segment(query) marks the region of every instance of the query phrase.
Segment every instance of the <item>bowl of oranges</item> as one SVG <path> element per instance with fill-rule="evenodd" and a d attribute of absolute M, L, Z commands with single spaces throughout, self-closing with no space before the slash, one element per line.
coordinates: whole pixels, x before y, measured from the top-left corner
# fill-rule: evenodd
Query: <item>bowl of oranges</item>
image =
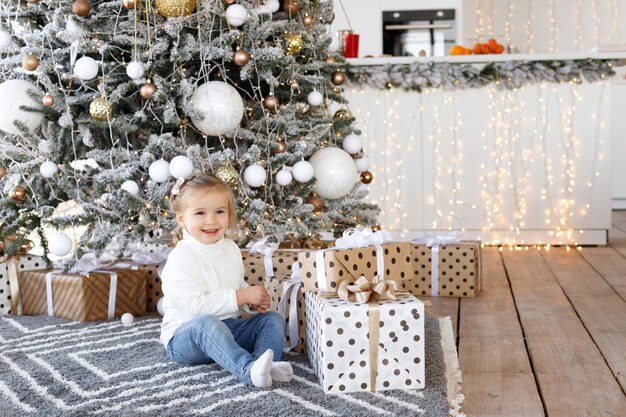
<path fill-rule="evenodd" d="M 501 54 L 507 52 L 507 47 L 508 43 L 505 38 L 494 36 L 478 36 L 480 37 L 470 38 L 473 46 L 469 48 L 461 45 L 453 45 L 449 50 L 450 55 L 468 55 L 475 54 L 473 55 L 490 54 Z"/>

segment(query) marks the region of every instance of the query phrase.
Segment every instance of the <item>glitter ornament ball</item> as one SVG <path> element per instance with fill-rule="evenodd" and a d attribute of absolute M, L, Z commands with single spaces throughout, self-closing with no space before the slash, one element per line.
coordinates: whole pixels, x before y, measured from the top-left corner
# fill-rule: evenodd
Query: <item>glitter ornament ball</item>
<path fill-rule="evenodd" d="M 99 121 L 107 121 L 111 117 L 113 110 L 112 105 L 106 101 L 105 97 L 100 96 L 96 98 L 90 103 L 89 110 L 90 113 L 93 118 Z"/>
<path fill-rule="evenodd" d="M 247 11 L 245 7 L 239 4 L 234 4 L 229 6 L 226 10 L 226 18 L 228 22 L 231 26 L 238 27 L 244 24 L 248 16 Z"/>
<path fill-rule="evenodd" d="M 150 82 L 148 82 L 141 86 L 140 91 L 140 96 L 146 100 L 150 100 L 153 99 L 157 91 L 157 89 L 156 85 Z"/>
<path fill-rule="evenodd" d="M 215 170 L 214 175 L 218 178 L 223 181 L 232 188 L 236 188 L 238 184 L 239 177 L 237 171 L 229 164 L 219 167 Z"/>
<path fill-rule="evenodd" d="M 292 182 L 293 178 L 292 173 L 287 169 L 284 168 L 277 172 L 276 177 L 276 182 L 281 186 L 286 186 L 290 184 Z"/>
<path fill-rule="evenodd" d="M 248 186 L 255 188 L 259 187 L 265 182 L 267 175 L 265 169 L 260 165 L 256 164 L 250 166 L 245 169 L 244 174 L 244 180 Z"/>
<path fill-rule="evenodd" d="M 128 77 L 134 80 L 142 78 L 145 74 L 145 67 L 142 62 L 136 61 L 132 61 L 127 65 L 126 72 Z"/>
<path fill-rule="evenodd" d="M 190 176 L 193 172 L 193 163 L 189 157 L 182 155 L 178 155 L 171 160 L 169 167 L 170 173 L 175 179 L 182 178 L 186 178 Z"/>
<path fill-rule="evenodd" d="M 40 165 L 39 170 L 40 174 L 45 178 L 51 178 L 57 173 L 58 169 L 58 166 L 53 162 L 48 160 L 46 161 L 45 161 Z"/>
<path fill-rule="evenodd" d="M 22 60 L 21 64 L 23 69 L 27 71 L 34 71 L 38 68 L 40 61 L 38 57 L 32 54 L 27 54 Z"/>
<path fill-rule="evenodd" d="M 219 81 L 211 81 L 198 87 L 191 96 L 191 103 L 193 108 L 204 116 L 203 120 L 191 118 L 195 127 L 205 134 L 215 136 L 221 135 L 237 127 L 242 120 L 244 108 L 242 98 L 234 87 L 226 83 Z"/>
<path fill-rule="evenodd" d="M 53 255 L 61 257 L 66 255 L 71 252 L 73 245 L 72 241 L 69 236 L 63 233 L 56 233 L 47 238 L 48 242 L 48 249 Z"/>
<path fill-rule="evenodd" d="M 40 126 L 44 118 L 42 113 L 38 112 L 29 112 L 21 109 L 20 106 L 34 107 L 38 107 L 39 103 L 30 96 L 29 90 L 37 91 L 38 89 L 34 84 L 28 81 L 19 79 L 13 79 L 0 83 L 0 130 L 10 134 L 18 135 L 20 132 L 13 122 L 17 121 L 22 122 L 31 133 Z"/>
<path fill-rule="evenodd" d="M 166 182 L 170 178 L 169 163 L 163 159 L 160 159 L 150 164 L 149 169 L 149 175 L 152 180 L 158 183 L 162 183 Z"/>
<path fill-rule="evenodd" d="M 55 104 L 55 100 L 53 96 L 51 94 L 47 93 L 42 97 L 42 104 L 47 107 L 53 107 Z"/>
<path fill-rule="evenodd" d="M 327 147 L 319 150 L 312 155 L 309 159 L 314 168 L 316 181 L 315 188 L 316 194 L 323 198 L 332 200 L 341 198 L 347 195 L 353 188 L 357 180 L 357 170 L 353 158 L 347 153 L 341 149 L 333 147 Z"/>
<path fill-rule="evenodd" d="M 361 137 L 357 135 L 353 134 L 348 134 L 344 139 L 342 145 L 343 149 L 350 154 L 355 154 L 361 151 L 363 145 Z"/>
<path fill-rule="evenodd" d="M 134 316 L 130 313 L 124 313 L 121 317 L 121 323 L 126 327 L 131 326 L 134 322 Z"/>
<path fill-rule="evenodd" d="M 285 34 L 284 38 L 285 40 L 285 50 L 287 54 L 293 55 L 297 55 L 302 49 L 304 42 L 302 36 L 298 34 L 289 32 Z"/>
<path fill-rule="evenodd" d="M 313 166 L 310 162 L 306 161 L 299 161 L 293 166 L 292 171 L 293 177 L 296 181 L 301 183 L 305 183 L 309 181 L 313 178 L 315 172 Z"/>
<path fill-rule="evenodd" d="M 79 78 L 84 81 L 88 81 L 94 79 L 98 75 L 99 69 L 97 61 L 92 58 L 88 56 L 84 56 L 76 60 L 74 67 L 73 73 Z"/>
<path fill-rule="evenodd" d="M 251 56 L 249 52 L 245 50 L 241 49 L 236 51 L 233 55 L 233 63 L 238 66 L 241 67 L 245 66 L 249 61 Z"/>
<path fill-rule="evenodd" d="M 139 186 L 135 181 L 131 180 L 127 180 L 122 183 L 120 188 L 125 191 L 131 194 L 132 195 L 137 196 L 139 193 Z"/>
<path fill-rule="evenodd" d="M 9 194 L 9 198 L 13 201 L 19 203 L 21 203 L 25 201 L 27 197 L 27 193 L 25 188 L 21 186 L 17 185 L 11 190 Z"/>
<path fill-rule="evenodd" d="M 318 91 L 313 91 L 308 94 L 307 99 L 308 103 L 312 106 L 318 106 L 322 104 L 323 100 L 323 94 Z"/>
<path fill-rule="evenodd" d="M 155 0 L 154 7 L 157 12 L 161 15 L 165 17 L 176 17 L 189 16 L 194 10 L 196 6 L 196 0 Z"/>

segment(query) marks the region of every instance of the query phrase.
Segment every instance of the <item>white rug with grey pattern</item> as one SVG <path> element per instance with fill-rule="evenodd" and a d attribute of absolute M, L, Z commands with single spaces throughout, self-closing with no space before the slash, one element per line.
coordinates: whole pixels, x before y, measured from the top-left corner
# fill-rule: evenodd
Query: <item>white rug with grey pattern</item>
<path fill-rule="evenodd" d="M 335 395 L 324 395 L 305 355 L 287 353 L 283 359 L 292 362 L 295 375 L 291 383 L 276 383 L 269 391 L 245 386 L 217 365 L 185 366 L 170 362 L 159 340 L 160 317 L 150 316 L 137 319 L 131 327 L 123 327 L 119 321 L 80 323 L 44 316 L 32 317 L 0 316 L 0 416 L 245 416 L 429 416 L 460 416 L 459 405 L 462 400 L 456 352 L 449 319 L 426 318 L 426 388 L 422 390 L 403 390 Z"/>

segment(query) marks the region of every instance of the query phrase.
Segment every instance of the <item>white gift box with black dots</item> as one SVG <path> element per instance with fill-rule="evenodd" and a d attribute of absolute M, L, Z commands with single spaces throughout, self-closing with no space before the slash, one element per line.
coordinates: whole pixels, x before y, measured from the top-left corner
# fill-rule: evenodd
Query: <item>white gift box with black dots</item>
<path fill-rule="evenodd" d="M 365 391 L 380 391 L 398 389 L 420 389 L 425 387 L 424 304 L 411 294 L 398 294 L 396 300 L 387 300 L 362 304 L 352 303 L 336 298 L 327 298 L 316 293 L 305 292 L 307 328 L 307 352 L 311 364 L 325 393 L 330 394 Z M 370 317 L 378 321 L 370 323 Z"/>
<path fill-rule="evenodd" d="M 10 285 L 7 262 L 3 259 L 0 263 L 0 315 L 10 314 L 11 310 L 11 296 Z M 43 257 L 34 255 L 26 254 L 28 255 L 23 255 L 18 259 L 17 268 L 18 273 L 24 270 L 46 269 L 47 265 L 45 260 Z"/>

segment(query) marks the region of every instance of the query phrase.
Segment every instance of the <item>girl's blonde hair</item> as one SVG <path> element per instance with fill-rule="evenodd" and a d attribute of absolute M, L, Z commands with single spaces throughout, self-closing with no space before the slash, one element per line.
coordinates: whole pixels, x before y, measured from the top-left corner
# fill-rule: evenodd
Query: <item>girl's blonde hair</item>
<path fill-rule="evenodd" d="M 237 227 L 236 206 L 234 194 L 228 185 L 218 178 L 210 174 L 204 173 L 197 173 L 186 179 L 178 188 L 178 193 L 170 196 L 170 208 L 173 213 L 178 214 L 184 210 L 185 206 L 185 199 L 190 195 L 192 191 L 202 189 L 208 191 L 215 191 L 223 193 L 226 197 L 228 204 L 227 210 L 229 221 L 229 228 L 226 233 L 227 237 L 232 237 L 236 235 Z M 178 223 L 173 237 L 174 245 L 183 238 L 183 228 Z"/>

